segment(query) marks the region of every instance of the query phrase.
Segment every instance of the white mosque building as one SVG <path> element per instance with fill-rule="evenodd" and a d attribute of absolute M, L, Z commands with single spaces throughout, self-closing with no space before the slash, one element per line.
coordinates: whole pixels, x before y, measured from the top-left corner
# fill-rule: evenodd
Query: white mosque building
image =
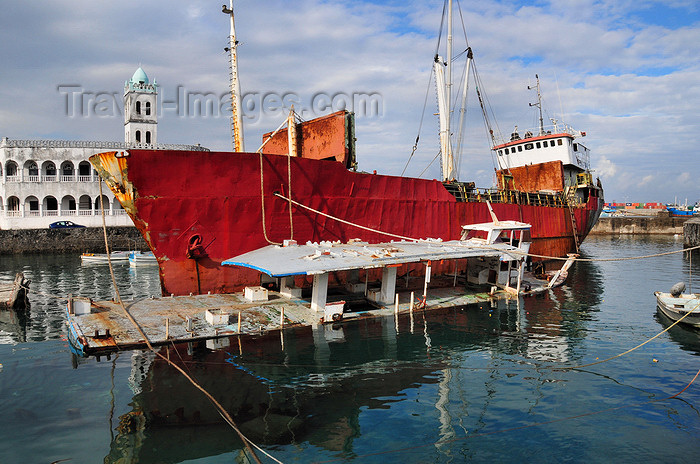
<path fill-rule="evenodd" d="M 174 150 L 208 150 L 199 146 L 157 144 L 157 82 L 151 82 L 140 66 L 130 80 L 126 81 L 124 90 L 125 142 L 42 140 L 14 140 L 3 137 L 0 142 L 0 229 L 32 229 L 47 228 L 52 222 L 69 221 L 89 227 L 102 227 L 101 203 L 103 206 L 107 226 L 133 226 L 132 222 L 106 185 L 102 187 L 102 203 L 100 200 L 100 178 L 87 159 L 94 154 L 105 151 L 133 148 L 158 148 Z"/>

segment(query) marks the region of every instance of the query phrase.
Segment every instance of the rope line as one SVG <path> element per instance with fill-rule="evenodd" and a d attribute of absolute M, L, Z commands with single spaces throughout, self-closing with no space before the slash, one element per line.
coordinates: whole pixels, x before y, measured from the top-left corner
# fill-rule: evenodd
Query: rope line
<path fill-rule="evenodd" d="M 289 124 L 290 117 L 288 118 L 265 140 L 258 150 L 260 165 L 260 182 L 261 204 L 262 224 L 263 234 L 265 239 L 269 244 L 276 245 L 282 245 L 281 243 L 275 242 L 269 239 L 267 235 L 265 213 L 264 186 L 263 151 L 263 147 L 281 130 L 286 122 L 288 125 L 288 131 L 290 131 Z M 291 153 L 288 153 L 287 158 L 288 181 L 289 209 L 290 233 L 290 240 L 293 240 L 293 224 L 291 192 Z M 292 108 L 292 115 L 296 117 L 296 113 L 294 113 Z"/>
<path fill-rule="evenodd" d="M 259 151 L 260 177 L 261 208 L 262 222 L 262 229 L 265 240 L 270 244 L 275 245 L 283 245 L 277 242 L 271 241 L 267 235 L 266 228 L 265 208 L 264 189 L 263 166 L 263 156 L 262 151 Z M 289 201 L 291 202 L 291 198 Z"/>
<path fill-rule="evenodd" d="M 638 345 L 614 356 L 601 360 L 590 363 L 577 366 L 569 367 L 563 367 L 559 368 L 555 367 L 550 367 L 550 369 L 561 370 L 566 370 L 579 369 L 599 364 L 621 357 L 638 349 L 667 332 L 673 327 L 685 319 L 689 315 L 693 312 L 700 307 L 700 301 L 696 306 L 680 318 L 674 322 L 662 331 Z"/>
<path fill-rule="evenodd" d="M 109 250 L 109 246 L 106 228 L 106 222 L 103 204 L 102 180 L 101 177 L 99 181 L 100 193 L 100 200 L 102 215 L 103 232 L 108 260 L 108 265 L 117 301 L 127 317 L 143 338 L 149 350 L 162 359 L 169 365 L 173 367 L 185 377 L 191 384 L 205 395 L 216 408 L 218 412 L 237 434 L 253 457 L 258 464 L 262 464 L 252 447 L 253 446 L 275 461 L 281 463 L 279 461 L 261 449 L 245 436 L 236 425 L 232 418 L 226 410 L 214 397 L 179 366 L 154 349 L 148 337 L 140 326 L 127 309 L 124 304 L 119 291 L 113 269 Z"/>
<path fill-rule="evenodd" d="M 313 208 L 302 204 L 301 203 L 290 198 L 286 197 L 279 193 L 274 193 L 273 195 L 288 201 L 293 204 L 300 207 L 311 211 L 317 214 L 339 222 L 371 232 L 405 240 L 416 242 L 425 241 L 423 240 L 414 238 L 392 233 L 383 231 L 358 224 L 336 217 Z"/>
<path fill-rule="evenodd" d="M 343 219 L 318 210 L 287 197 L 279 193 L 275 192 L 273 195 L 285 200 L 297 206 L 328 218 L 348 225 L 375 233 L 414 242 L 419 242 L 434 243 L 429 240 L 414 238 L 375 229 L 355 223 Z M 595 262 L 605 262 L 622 261 L 651 258 L 696 250 L 700 249 L 700 245 L 673 251 L 633 257 L 611 258 L 576 258 L 576 261 Z M 527 253 L 517 250 L 511 250 L 509 253 L 525 256 L 554 260 L 560 260 L 565 261 L 569 259 L 568 257 L 561 257 L 542 255 Z M 477 248 L 488 249 L 497 249 L 485 246 Z"/>

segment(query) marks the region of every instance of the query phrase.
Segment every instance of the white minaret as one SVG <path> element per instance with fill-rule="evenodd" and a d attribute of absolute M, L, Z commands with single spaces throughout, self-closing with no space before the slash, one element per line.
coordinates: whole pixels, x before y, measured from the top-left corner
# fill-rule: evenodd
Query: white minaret
<path fill-rule="evenodd" d="M 125 142 L 131 146 L 142 147 L 154 147 L 157 143 L 157 84 L 155 80 L 151 85 L 145 72 L 140 66 L 133 75 L 131 79 L 125 82 L 124 97 L 125 132 Z"/>

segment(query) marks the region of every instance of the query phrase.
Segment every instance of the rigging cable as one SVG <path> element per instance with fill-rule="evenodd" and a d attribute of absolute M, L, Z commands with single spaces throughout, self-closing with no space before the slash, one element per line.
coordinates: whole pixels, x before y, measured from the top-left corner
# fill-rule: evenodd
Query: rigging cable
<path fill-rule="evenodd" d="M 428 83 L 424 100 L 424 103 L 418 130 L 418 133 L 410 155 L 402 172 L 400 177 L 403 177 L 409 164 L 417 149 L 424 118 L 427 105 L 427 101 L 430 90 L 432 79 L 433 72 L 433 68 L 431 65 L 431 70 L 429 76 Z"/>
<path fill-rule="evenodd" d="M 401 174 L 401 178 L 405 173 L 407 168 L 417 148 L 418 143 L 427 105 L 427 101 L 431 85 L 433 73 L 433 66 L 431 66 L 431 71 L 429 76 L 423 108 L 419 125 L 418 133 L 411 153 Z M 447 6 L 447 0 L 445 0 L 443 4 L 443 9 L 439 31 L 437 36 L 438 40 L 435 48 L 434 57 L 435 61 L 437 61 L 438 54 L 440 46 L 443 28 L 446 16 Z M 433 160 L 424 170 L 421 174 L 422 175 L 435 160 Z"/>

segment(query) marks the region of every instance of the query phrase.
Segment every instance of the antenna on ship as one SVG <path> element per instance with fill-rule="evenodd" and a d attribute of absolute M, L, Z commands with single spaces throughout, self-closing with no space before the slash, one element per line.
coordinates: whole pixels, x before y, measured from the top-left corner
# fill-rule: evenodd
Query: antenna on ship
<path fill-rule="evenodd" d="M 536 106 L 539 110 L 539 136 L 544 135 L 543 115 L 542 114 L 541 101 L 540 84 L 538 74 L 536 74 L 536 83 L 537 99 L 537 103 L 529 103 L 529 107 Z M 534 87 L 528 86 L 528 90 L 532 90 Z"/>
<path fill-rule="evenodd" d="M 232 123 L 231 127 L 232 135 L 232 148 L 234 152 L 240 152 L 244 151 L 244 146 L 243 127 L 241 109 L 241 97 L 240 84 L 238 75 L 237 56 L 237 51 L 238 41 L 236 40 L 235 31 L 233 5 L 233 0 L 229 0 L 229 7 L 222 5 L 222 13 L 230 15 L 230 32 L 229 45 L 225 50 L 229 52 L 230 60 L 230 87 L 232 111 Z"/>

